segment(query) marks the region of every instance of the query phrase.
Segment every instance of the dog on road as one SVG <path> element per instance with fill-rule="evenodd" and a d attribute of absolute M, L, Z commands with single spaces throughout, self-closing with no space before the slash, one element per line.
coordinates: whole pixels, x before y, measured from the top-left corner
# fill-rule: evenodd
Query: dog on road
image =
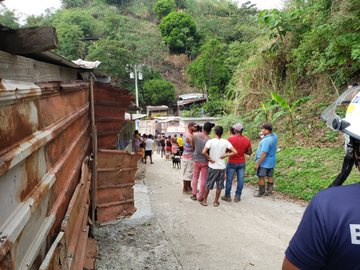
<path fill-rule="evenodd" d="M 172 159 L 172 162 L 173 168 L 181 169 L 181 157 L 178 155 L 173 155 L 171 159 Z"/>

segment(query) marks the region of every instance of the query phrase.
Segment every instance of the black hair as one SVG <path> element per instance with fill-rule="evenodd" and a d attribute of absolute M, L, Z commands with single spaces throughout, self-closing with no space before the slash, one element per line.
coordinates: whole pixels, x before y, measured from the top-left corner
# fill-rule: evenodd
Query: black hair
<path fill-rule="evenodd" d="M 216 135 L 218 136 L 222 136 L 223 134 L 223 127 L 221 126 L 216 126 L 214 130 Z"/>

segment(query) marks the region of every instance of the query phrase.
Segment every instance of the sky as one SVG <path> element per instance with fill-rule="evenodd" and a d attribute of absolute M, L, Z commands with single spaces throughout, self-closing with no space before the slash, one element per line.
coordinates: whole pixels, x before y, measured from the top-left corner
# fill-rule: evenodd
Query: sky
<path fill-rule="evenodd" d="M 60 8 L 61 4 L 61 0 L 6 0 L 2 2 L 8 9 L 15 10 L 18 16 L 25 17 L 28 15 L 39 15 L 45 12 L 46 9 L 51 8 L 56 8 L 54 9 Z M 275 8 L 282 9 L 284 0 L 252 0 L 251 2 L 257 5 L 258 9 L 268 9 Z M 236 0 L 240 4 L 245 2 L 248 0 Z"/>

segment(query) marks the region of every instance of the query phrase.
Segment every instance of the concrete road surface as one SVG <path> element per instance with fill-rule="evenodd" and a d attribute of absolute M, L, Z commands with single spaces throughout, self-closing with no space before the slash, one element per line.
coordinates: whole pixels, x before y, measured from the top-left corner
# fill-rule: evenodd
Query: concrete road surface
<path fill-rule="evenodd" d="M 303 214 L 305 207 L 300 204 L 270 197 L 258 198 L 253 198 L 254 189 L 250 187 L 244 187 L 241 203 L 230 203 L 222 201 L 219 207 L 213 207 L 214 190 L 210 194 L 207 208 L 190 199 L 190 195 L 182 195 L 182 170 L 172 168 L 171 162 L 163 160 L 155 152 L 154 157 L 154 164 L 146 164 L 145 177 L 135 185 L 135 198 L 138 211 L 132 218 L 114 224 L 99 228 L 96 235 L 99 241 L 100 253 L 98 263 L 98 269 L 258 269 L 281 269 L 284 253 L 289 241 L 296 229 Z"/>

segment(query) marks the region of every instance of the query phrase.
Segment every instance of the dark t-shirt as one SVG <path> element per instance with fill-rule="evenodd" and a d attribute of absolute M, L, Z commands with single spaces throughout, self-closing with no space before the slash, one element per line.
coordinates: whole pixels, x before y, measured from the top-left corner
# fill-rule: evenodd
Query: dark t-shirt
<path fill-rule="evenodd" d="M 193 142 L 194 146 L 193 159 L 194 162 L 201 162 L 206 163 L 208 162 L 207 157 L 205 157 L 202 153 L 202 151 L 205 146 L 206 142 L 210 139 L 209 137 L 204 135 L 205 134 L 197 134 L 193 136 Z"/>
<path fill-rule="evenodd" d="M 347 185 L 349 186 L 332 187 L 320 192 L 312 199 L 305 212 L 302 220 L 285 253 L 288 259 L 296 266 L 301 269 L 318 269 L 335 270 L 360 269 L 360 184 Z"/>
<path fill-rule="evenodd" d="M 161 138 L 163 139 L 160 139 L 160 146 L 165 147 L 165 139 Z"/>

